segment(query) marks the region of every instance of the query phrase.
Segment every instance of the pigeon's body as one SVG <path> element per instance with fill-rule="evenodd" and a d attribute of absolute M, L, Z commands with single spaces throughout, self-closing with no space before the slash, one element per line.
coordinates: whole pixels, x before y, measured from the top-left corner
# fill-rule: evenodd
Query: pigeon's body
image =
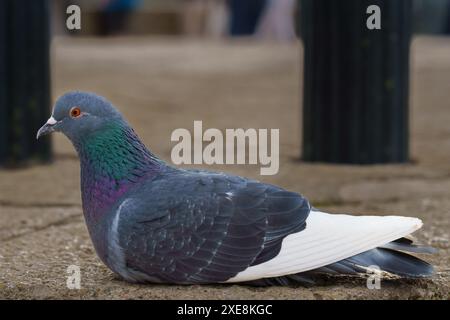
<path fill-rule="evenodd" d="M 395 250 L 425 252 L 427 248 L 416 247 L 402 238 L 420 228 L 421 220 L 404 217 L 357 217 L 345 215 L 330 215 L 313 209 L 307 200 L 299 194 L 287 191 L 279 187 L 240 177 L 208 171 L 179 169 L 169 166 L 152 154 L 140 141 L 133 131 L 109 102 L 92 94 L 70 93 L 60 99 L 47 126 L 64 132 L 72 141 L 79 155 L 81 164 L 81 186 L 84 215 L 93 243 L 100 258 L 108 267 L 128 281 L 189 284 L 194 283 L 249 282 L 262 285 L 307 282 L 310 273 L 358 273 L 375 264 L 383 270 L 403 276 L 416 277 L 431 275 L 433 267 L 420 260 Z M 63 115 L 71 113 L 71 120 Z M 73 112 L 75 106 L 82 111 Z"/>
<path fill-rule="evenodd" d="M 140 142 L 132 130 L 120 123 L 113 123 L 103 131 L 76 145 L 81 161 L 81 182 L 83 208 L 90 233 L 99 256 L 110 268 L 130 281 L 147 281 L 185 283 L 226 281 L 249 266 L 271 259 L 279 252 L 283 238 L 290 233 L 303 229 L 310 210 L 310 204 L 300 195 L 285 191 L 280 188 L 235 176 L 199 170 L 184 170 L 171 167 L 156 159 Z M 224 269 L 219 271 L 217 263 Z"/>

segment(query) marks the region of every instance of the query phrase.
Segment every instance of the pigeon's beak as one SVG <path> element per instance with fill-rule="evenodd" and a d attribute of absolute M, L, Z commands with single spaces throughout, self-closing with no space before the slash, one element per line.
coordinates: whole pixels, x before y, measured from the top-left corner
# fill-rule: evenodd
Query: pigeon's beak
<path fill-rule="evenodd" d="M 53 117 L 50 117 L 46 123 L 38 130 L 36 137 L 36 139 L 38 139 L 42 136 L 46 135 L 55 131 L 55 127 L 54 127 L 57 122 Z"/>

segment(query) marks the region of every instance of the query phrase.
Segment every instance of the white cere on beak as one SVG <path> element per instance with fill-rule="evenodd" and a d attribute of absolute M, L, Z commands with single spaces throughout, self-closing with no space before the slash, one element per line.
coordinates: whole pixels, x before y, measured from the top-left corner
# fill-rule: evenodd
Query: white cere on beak
<path fill-rule="evenodd" d="M 50 117 L 47 121 L 47 124 L 52 125 L 54 125 L 57 121 L 52 117 L 54 116 Z"/>

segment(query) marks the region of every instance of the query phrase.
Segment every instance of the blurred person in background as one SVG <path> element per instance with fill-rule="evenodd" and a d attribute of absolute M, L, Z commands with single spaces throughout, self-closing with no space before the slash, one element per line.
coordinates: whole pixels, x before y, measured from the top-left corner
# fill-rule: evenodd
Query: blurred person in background
<path fill-rule="evenodd" d="M 268 0 L 228 0 L 228 5 L 230 17 L 229 25 L 229 29 L 231 36 L 243 36 L 254 35 L 262 15 L 265 9 Z"/>
<path fill-rule="evenodd" d="M 282 42 L 288 42 L 294 40 L 296 37 L 294 17 L 294 13 L 296 8 L 296 0 L 268 0 L 268 1 L 257 30 L 257 36 L 266 39 L 274 40 Z"/>

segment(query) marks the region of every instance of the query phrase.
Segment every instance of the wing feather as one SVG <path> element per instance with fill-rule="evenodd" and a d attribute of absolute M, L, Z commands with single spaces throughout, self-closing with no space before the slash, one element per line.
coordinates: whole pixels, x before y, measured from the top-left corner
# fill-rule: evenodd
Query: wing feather
<path fill-rule="evenodd" d="M 286 191 L 278 187 L 224 174 L 194 171 L 180 171 L 179 173 L 153 181 L 138 192 L 121 208 L 120 220 L 118 224 L 120 237 L 119 244 L 125 260 L 123 264 L 135 273 L 125 275 L 136 281 L 143 281 L 147 279 L 176 283 L 196 283 L 223 282 L 235 276 L 252 265 L 260 264 L 276 256 L 280 251 L 283 239 L 290 234 L 304 229 L 310 206 L 306 199 L 298 194 Z"/>

